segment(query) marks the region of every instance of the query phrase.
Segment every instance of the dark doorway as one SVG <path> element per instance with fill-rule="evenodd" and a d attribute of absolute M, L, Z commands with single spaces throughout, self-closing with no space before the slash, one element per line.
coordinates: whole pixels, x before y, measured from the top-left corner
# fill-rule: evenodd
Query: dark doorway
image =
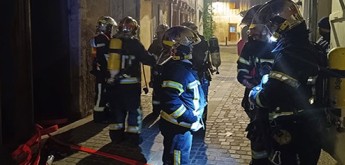
<path fill-rule="evenodd" d="M 33 0 L 31 4 L 32 46 L 33 64 L 33 72 L 34 110 L 36 122 L 41 123 L 39 122 L 55 119 L 62 119 L 67 117 L 68 112 L 70 112 L 70 100 L 71 96 L 70 87 L 70 67 L 69 48 L 68 7 L 68 1 L 56 0 Z"/>

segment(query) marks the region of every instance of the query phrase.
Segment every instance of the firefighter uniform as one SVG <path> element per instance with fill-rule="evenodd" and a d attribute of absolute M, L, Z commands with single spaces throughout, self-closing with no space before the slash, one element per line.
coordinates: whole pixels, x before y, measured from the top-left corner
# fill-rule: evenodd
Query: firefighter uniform
<path fill-rule="evenodd" d="M 159 66 L 154 66 L 152 67 L 151 68 L 151 76 L 150 87 L 154 88 L 153 89 L 152 94 L 152 109 L 154 116 L 159 116 L 160 108 L 160 99 L 158 92 L 159 94 L 160 86 L 160 75 Z M 161 47 L 160 42 L 158 39 L 154 39 L 148 50 L 149 52 L 158 56 L 161 50 L 162 50 L 162 45 Z"/>
<path fill-rule="evenodd" d="M 329 17 L 323 17 L 318 23 L 319 33 L 321 37 L 316 41 L 317 45 L 319 45 L 320 49 L 325 53 L 323 54 L 328 54 L 330 47 L 330 28 Z"/>
<path fill-rule="evenodd" d="M 200 42 L 199 36 L 189 29 L 183 26 L 178 26 L 170 28 L 166 31 L 163 37 L 163 45 L 164 49 L 156 63 L 162 66 L 161 100 L 161 106 L 160 131 L 164 137 L 163 146 L 164 144 L 163 159 L 163 165 L 184 164 L 189 164 L 189 158 L 193 137 L 192 132 L 198 131 L 203 125 L 202 117 L 204 108 L 206 104 L 205 96 L 198 77 L 197 73 L 194 69 L 191 61 L 192 57 L 192 45 Z"/>
<path fill-rule="evenodd" d="M 242 102 L 242 106 L 249 117 L 250 121 L 246 129 L 248 132 L 247 136 L 251 142 L 252 158 L 251 165 L 263 165 L 268 162 L 268 150 L 271 150 L 265 145 L 265 141 L 268 139 L 265 133 L 265 129 L 267 121 L 264 113 L 258 111 L 255 107 L 251 107 L 248 99 L 248 95 L 253 86 L 259 85 L 259 83 L 263 78 L 264 75 L 268 74 L 271 70 L 274 60 L 274 56 L 271 52 L 273 48 L 274 43 L 269 40 L 271 36 L 268 29 L 262 25 L 251 25 L 249 28 L 249 35 L 248 40 L 245 45 L 237 62 L 237 68 L 238 72 L 237 77 L 238 81 L 246 87 L 245 90 Z M 260 134 L 256 134 L 255 132 L 261 132 Z"/>
<path fill-rule="evenodd" d="M 96 88 L 95 86 L 96 92 L 96 97 L 95 95 L 96 104 L 94 108 L 95 112 L 102 111 L 106 104 L 107 103 L 105 95 L 106 95 L 105 88 L 105 84 L 106 80 L 109 76 L 107 68 L 107 59 L 109 46 L 109 42 L 110 38 L 105 34 L 104 33 L 100 33 L 91 40 L 91 46 L 96 49 L 96 55 L 93 62 L 92 69 L 91 73 L 96 76 Z"/>
<path fill-rule="evenodd" d="M 253 117 L 253 113 L 250 109 L 249 101 L 248 100 L 248 96 L 249 92 L 253 86 L 255 86 L 259 84 L 263 75 L 268 74 L 271 69 L 272 65 L 274 61 L 274 54 L 270 52 L 274 49 L 273 48 L 274 44 L 270 42 L 266 41 L 262 41 L 254 40 L 250 37 L 247 39 L 249 40 L 245 45 L 237 62 L 237 73 L 238 71 L 237 78 L 238 82 L 239 82 L 246 87 L 243 98 L 241 104 L 248 116 L 252 121 Z"/>
<path fill-rule="evenodd" d="M 117 25 L 115 21 L 111 17 L 107 16 L 103 16 L 98 19 L 98 23 L 97 28 L 98 33 L 95 37 L 90 40 L 90 42 L 92 49 L 92 54 L 94 59 L 93 61 L 91 74 L 95 75 L 96 80 L 95 87 L 95 105 L 93 109 L 94 122 L 99 122 L 101 123 L 108 122 L 107 119 L 109 111 L 107 106 L 108 100 L 106 85 L 106 79 L 110 76 L 107 67 L 107 63 L 109 46 L 109 42 L 112 31 Z"/>
<path fill-rule="evenodd" d="M 196 73 L 192 68 L 192 64 L 189 62 L 173 61 L 163 66 L 162 77 L 163 82 L 162 85 L 162 108 L 160 124 L 160 128 L 161 132 L 164 137 L 164 150 L 163 159 L 164 163 L 179 160 L 175 156 L 180 157 L 181 164 L 188 164 L 190 150 L 192 143 L 191 124 L 198 121 L 198 117 L 193 114 L 193 110 L 202 109 L 205 105 L 205 101 L 202 89 Z"/>
<path fill-rule="evenodd" d="M 211 65 L 209 54 L 209 48 L 208 43 L 202 35 L 198 34 L 198 35 L 201 40 L 201 42 L 193 47 L 193 61 L 194 69 L 197 70 L 198 75 L 205 97 L 206 101 L 208 101 L 208 94 L 211 78 L 212 80 L 211 73 L 211 72 L 215 72 L 214 71 Z M 203 121 L 206 125 L 207 115 L 207 107 L 206 105 L 204 109 Z M 201 57 L 203 57 L 202 59 L 201 61 Z"/>
<path fill-rule="evenodd" d="M 208 100 L 208 90 L 210 85 L 211 77 L 212 79 L 211 74 L 215 71 L 212 66 L 209 55 L 209 45 L 207 41 L 205 40 L 204 36 L 200 35 L 197 30 L 197 26 L 192 22 L 188 21 L 181 24 L 183 26 L 185 26 L 189 28 L 195 32 L 198 36 L 200 38 L 200 42 L 197 44 L 193 46 L 192 58 L 193 64 L 193 68 L 197 71 L 200 83 L 201 83 L 203 91 L 205 95 L 206 101 Z M 203 120 L 206 125 L 207 113 L 207 105 L 204 110 L 204 113 Z"/>
<path fill-rule="evenodd" d="M 319 70 L 320 57 L 315 48 L 310 42 L 308 38 L 308 31 L 304 20 L 299 12 L 298 8 L 295 3 L 289 0 L 271 0 L 263 5 L 263 7 L 255 15 L 253 21 L 256 24 L 264 24 L 269 27 L 274 37 L 278 38 L 278 43 L 274 50 L 275 56 L 274 63 L 271 71 L 268 76 L 267 82 L 255 87 L 250 91 L 249 98 L 252 104 L 269 113 L 269 118 L 270 124 L 268 128 L 271 137 L 270 144 L 272 148 L 270 155 L 270 159 L 274 164 L 289 165 L 305 164 L 308 165 L 316 165 L 318 161 L 321 150 L 319 135 L 316 128 L 319 122 L 318 117 L 318 109 L 315 108 L 313 95 L 315 94 L 313 87 Z"/>
<path fill-rule="evenodd" d="M 108 66 L 110 73 L 110 77 L 108 81 L 111 85 L 110 90 L 110 100 L 111 116 L 109 128 L 109 132 L 112 142 L 117 143 L 125 139 L 129 140 L 131 144 L 138 145 L 140 142 L 140 136 L 142 120 L 142 111 L 140 106 L 141 84 L 141 63 L 148 65 L 152 65 L 155 64 L 155 58 L 148 53 L 140 42 L 135 36 L 138 26 L 136 21 L 130 17 L 126 17 L 119 22 L 119 31 L 115 38 L 111 38 L 110 44 Z M 125 132 L 127 133 L 125 138 Z M 127 125 L 126 122 L 126 117 L 127 119 Z M 125 131 L 126 124 L 127 126 Z"/>

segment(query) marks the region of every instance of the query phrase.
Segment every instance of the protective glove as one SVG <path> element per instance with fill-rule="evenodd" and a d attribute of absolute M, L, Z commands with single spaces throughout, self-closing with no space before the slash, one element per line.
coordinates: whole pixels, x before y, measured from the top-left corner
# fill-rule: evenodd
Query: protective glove
<path fill-rule="evenodd" d="M 108 84 L 113 84 L 115 80 L 115 78 L 111 77 L 106 80 Z"/>
<path fill-rule="evenodd" d="M 201 128 L 203 128 L 203 124 L 199 121 L 201 120 L 199 118 L 196 122 L 192 123 L 191 128 L 190 127 L 191 131 L 197 132 L 195 131 L 197 131 Z"/>
<path fill-rule="evenodd" d="M 266 74 L 262 76 L 260 86 L 262 87 L 268 82 L 269 76 L 270 75 Z"/>
<path fill-rule="evenodd" d="M 262 86 L 260 85 L 253 87 L 250 92 L 248 98 L 249 98 L 249 102 L 251 105 L 252 106 L 256 104 L 256 98 L 262 89 Z"/>
<path fill-rule="evenodd" d="M 200 116 L 200 112 L 202 111 L 195 111 L 197 110 L 193 111 L 194 116 L 199 117 Z"/>

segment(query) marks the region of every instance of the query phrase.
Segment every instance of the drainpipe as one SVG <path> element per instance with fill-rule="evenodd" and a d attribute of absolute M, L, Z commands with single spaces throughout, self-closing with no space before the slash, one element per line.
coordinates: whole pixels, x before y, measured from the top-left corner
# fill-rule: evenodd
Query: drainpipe
<path fill-rule="evenodd" d="M 173 14 L 173 5 L 174 5 L 172 0 L 170 0 L 168 5 L 169 5 L 168 13 L 169 21 L 169 27 L 172 27 L 173 17 L 172 18 Z"/>
<path fill-rule="evenodd" d="M 318 18 L 317 14 L 318 14 L 317 10 L 318 4 L 317 6 L 317 1 L 315 0 L 309 0 L 309 18 L 308 25 L 310 32 L 309 40 L 310 38 L 310 40 L 315 42 L 316 41 L 317 31 L 317 20 L 318 22 L 317 18 Z"/>

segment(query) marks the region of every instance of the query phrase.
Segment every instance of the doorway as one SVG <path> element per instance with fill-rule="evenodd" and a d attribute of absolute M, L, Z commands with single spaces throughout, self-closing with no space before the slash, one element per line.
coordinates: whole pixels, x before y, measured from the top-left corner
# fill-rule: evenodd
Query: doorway
<path fill-rule="evenodd" d="M 236 23 L 229 23 L 228 26 L 228 41 L 232 42 L 236 42 L 238 40 L 237 25 Z"/>

